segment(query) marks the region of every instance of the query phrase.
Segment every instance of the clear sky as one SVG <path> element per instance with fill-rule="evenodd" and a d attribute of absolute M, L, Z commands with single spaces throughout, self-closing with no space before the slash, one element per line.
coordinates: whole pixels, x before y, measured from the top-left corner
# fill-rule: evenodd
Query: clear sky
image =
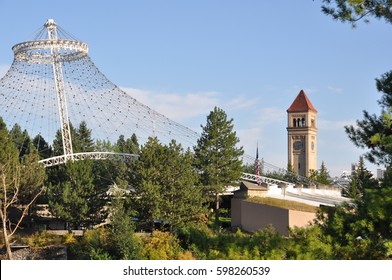
<path fill-rule="evenodd" d="M 320 12 L 321 1 L 301 0 L 264 1 L 252 0 L 187 0 L 144 1 L 128 0 L 100 1 L 96 0 L 38 1 L 28 1 L 0 0 L 0 73 L 2 77 L 13 61 L 12 45 L 33 39 L 35 33 L 49 18 L 53 18 L 62 28 L 89 45 L 91 58 L 101 71 L 113 82 L 130 93 L 135 98 L 170 118 L 201 133 L 200 125 L 205 125 L 207 116 L 214 106 L 222 108 L 234 122 L 234 128 L 247 154 L 254 156 L 258 142 L 260 156 L 269 163 L 285 168 L 287 164 L 287 124 L 286 111 L 302 88 L 318 111 L 318 166 L 323 160 L 332 175 L 338 175 L 344 170 L 350 170 L 351 163 L 356 163 L 363 152 L 351 143 L 344 131 L 344 125 L 354 124 L 356 119 L 362 119 L 362 109 L 379 115 L 380 111 L 377 101 L 381 95 L 375 88 L 375 79 L 391 69 L 392 26 L 374 19 L 368 24 L 360 23 L 355 30 L 349 25 L 334 21 Z M 374 166 L 368 165 L 369 169 L 376 170 Z"/>

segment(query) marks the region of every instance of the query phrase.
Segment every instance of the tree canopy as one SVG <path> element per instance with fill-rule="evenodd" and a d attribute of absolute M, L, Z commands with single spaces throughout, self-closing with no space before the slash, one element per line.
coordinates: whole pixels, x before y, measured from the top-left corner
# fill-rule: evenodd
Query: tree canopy
<path fill-rule="evenodd" d="M 192 164 L 193 157 L 189 150 L 184 151 L 182 147 L 173 140 L 169 145 L 163 145 L 155 138 L 149 138 L 148 142 L 141 148 L 139 161 L 136 163 L 134 171 L 135 175 L 131 183 L 135 190 L 133 194 L 135 204 L 139 213 L 139 219 L 143 223 L 150 229 L 154 229 L 154 222 L 158 220 L 168 224 L 171 230 L 177 227 L 198 219 L 200 214 L 205 212 L 202 186 L 198 185 L 199 179 L 198 174 Z"/>
<path fill-rule="evenodd" d="M 384 19 L 387 23 L 392 23 L 392 0 L 322 0 L 323 4 L 322 7 L 322 11 L 326 14 L 332 16 L 333 19 L 342 21 L 343 22 L 349 22 L 354 28 L 359 20 L 364 20 L 365 22 L 369 22 L 369 17 L 373 17 L 379 19 Z"/>
<path fill-rule="evenodd" d="M 29 210 L 31 206 L 44 189 L 43 183 L 45 175 L 43 166 L 38 163 L 38 153 L 30 144 L 26 146 L 24 141 L 20 142 L 14 140 L 19 138 L 15 135 L 22 135 L 18 126 L 14 126 L 13 134 L 9 133 L 1 117 L 0 120 L 0 209 L 0 216 L 2 223 L 2 235 L 7 253 L 8 258 L 12 260 L 12 254 L 10 246 L 10 239 L 15 233 L 20 226 L 26 214 Z M 17 206 L 21 214 L 15 219 L 11 220 L 9 216 L 10 209 Z M 19 159 L 21 148 L 20 143 L 25 147 L 23 158 Z"/>
<path fill-rule="evenodd" d="M 365 154 L 365 158 L 371 162 L 377 164 L 388 165 L 392 164 L 392 104 L 392 70 L 382 75 L 381 79 L 376 79 L 376 84 L 377 88 L 382 94 L 379 104 L 381 105 L 381 113 L 378 117 L 376 114 L 369 114 L 366 110 L 362 111 L 364 116 L 363 120 L 357 120 L 356 126 L 351 125 L 345 127 L 346 132 L 351 141 L 358 147 L 363 148 L 367 148 L 368 150 Z"/>

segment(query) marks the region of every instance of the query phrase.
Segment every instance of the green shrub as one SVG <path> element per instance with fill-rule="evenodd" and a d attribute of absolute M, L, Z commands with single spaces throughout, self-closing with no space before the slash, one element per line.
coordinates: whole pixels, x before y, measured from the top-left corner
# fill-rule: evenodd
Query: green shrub
<path fill-rule="evenodd" d="M 109 231 L 102 227 L 101 228 L 95 229 L 87 230 L 82 237 L 78 239 L 78 241 L 70 245 L 70 257 L 75 259 L 86 260 L 97 259 L 101 259 L 101 256 L 110 256 L 109 250 L 110 244 Z"/>
<path fill-rule="evenodd" d="M 46 231 L 41 231 L 35 233 L 27 238 L 27 242 L 30 247 L 43 247 L 51 245 L 57 245 L 62 243 L 61 241 L 61 237 L 56 235 L 51 234 Z"/>
<path fill-rule="evenodd" d="M 151 260 L 171 260 L 190 259 L 194 259 L 193 254 L 189 251 L 185 250 L 180 246 L 180 242 L 175 236 L 168 232 L 155 231 L 149 236 L 143 238 L 143 242 L 142 255 L 144 259 Z"/>

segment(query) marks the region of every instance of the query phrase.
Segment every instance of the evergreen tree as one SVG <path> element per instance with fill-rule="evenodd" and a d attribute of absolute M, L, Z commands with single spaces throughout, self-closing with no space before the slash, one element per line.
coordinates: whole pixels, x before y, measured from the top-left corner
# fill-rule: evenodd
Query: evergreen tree
<path fill-rule="evenodd" d="M 45 140 L 39 133 L 32 141 L 33 146 L 35 147 L 38 152 L 40 159 L 44 159 L 52 157 L 53 153 L 51 146 Z"/>
<path fill-rule="evenodd" d="M 116 151 L 119 152 L 124 152 L 125 150 L 125 143 L 126 143 L 124 135 L 120 135 L 116 143 Z"/>
<path fill-rule="evenodd" d="M 115 184 L 122 186 L 127 186 L 129 181 L 131 181 L 134 176 L 134 171 L 135 161 L 131 161 L 129 162 L 117 162 L 115 170 Z M 129 138 L 125 139 L 124 135 L 120 135 L 118 139 L 114 148 L 114 151 L 118 153 L 135 154 L 139 154 L 140 150 L 139 143 L 138 145 L 138 140 L 135 134 L 131 134 L 133 135 Z"/>
<path fill-rule="evenodd" d="M 135 133 L 133 133 L 130 139 L 127 139 L 128 152 L 134 154 L 139 154 L 140 150 L 140 145 L 139 147 L 138 139 Z"/>
<path fill-rule="evenodd" d="M 71 136 L 73 152 L 75 153 L 86 152 L 90 152 L 94 151 L 94 141 L 92 137 L 92 131 L 88 127 L 86 122 L 82 121 L 77 129 L 70 123 Z M 60 130 L 57 130 L 55 138 L 53 142 L 53 151 L 56 156 L 64 154 L 62 135 Z"/>
<path fill-rule="evenodd" d="M 103 208 L 105 204 L 105 199 L 107 188 L 103 188 L 94 184 L 96 174 L 93 171 L 93 162 L 90 160 L 82 160 L 84 161 L 67 162 L 66 166 L 63 166 L 64 172 L 64 178 L 56 184 L 51 185 L 48 189 L 49 206 L 53 214 L 57 217 L 71 223 L 75 226 L 90 226 L 100 224 L 106 217 L 106 213 Z"/>
<path fill-rule="evenodd" d="M 350 139 L 357 147 L 370 149 L 365 153 L 364 157 L 374 164 L 390 165 L 392 162 L 392 129 L 391 131 L 392 123 L 391 119 L 392 97 L 392 71 L 391 71 L 383 75 L 381 79 L 377 79 L 377 89 L 384 93 L 379 103 L 381 106 L 382 111 L 380 116 L 376 116 L 375 114 L 371 115 L 366 111 L 364 111 L 364 120 L 357 120 L 357 126 L 346 126 L 345 129 Z"/>
<path fill-rule="evenodd" d="M 328 185 L 331 184 L 331 181 L 329 173 L 324 162 L 323 160 L 319 171 L 315 170 L 310 170 L 310 174 L 309 178 L 313 181 L 324 185 Z"/>
<path fill-rule="evenodd" d="M 371 115 L 364 110 L 364 120 L 358 120 L 356 126 L 347 126 L 345 129 L 351 141 L 358 147 L 368 149 L 365 156 L 370 162 L 387 166 L 386 176 L 380 187 L 375 186 L 367 172 L 363 169 L 363 176 L 356 178 L 356 193 L 362 193 L 361 197 L 350 202 L 321 213 L 318 218 L 325 234 L 329 236 L 333 241 L 337 258 L 346 259 L 385 259 L 391 257 L 392 229 L 392 218 L 390 214 L 392 210 L 392 183 L 391 179 L 392 149 L 392 118 L 391 114 L 392 102 L 392 71 L 389 71 L 376 80 L 377 89 L 383 94 L 379 102 L 381 106 L 381 116 Z M 391 1 L 366 1 L 362 0 L 354 1 L 334 0 L 338 5 L 337 10 L 326 11 L 340 19 L 348 19 L 352 22 L 357 21 L 352 15 L 360 15 L 360 17 L 369 15 L 379 18 L 383 18 L 391 24 Z M 333 1 L 325 0 L 324 2 L 328 4 Z"/>
<path fill-rule="evenodd" d="M 190 151 L 188 150 L 184 152 L 183 148 L 173 140 L 168 146 L 165 146 L 165 154 L 161 161 L 162 166 L 164 171 L 161 175 L 161 193 L 163 197 L 161 201 L 162 203 L 160 207 L 162 212 L 162 219 L 168 221 L 171 232 L 176 228 L 183 226 L 191 222 L 199 219 L 201 214 L 205 214 L 204 202 L 202 188 L 198 185 L 199 181 L 199 178 L 195 168 L 193 166 L 193 157 Z"/>
<path fill-rule="evenodd" d="M 184 152 L 181 145 L 176 144 L 174 140 L 167 146 L 160 144 L 156 138 L 150 138 L 148 142 L 141 148 L 140 158 L 135 167 L 135 177 L 133 184 L 135 188 L 134 197 L 135 205 L 138 206 L 139 217 L 150 229 L 154 229 L 154 221 L 159 220 L 163 221 L 168 224 L 172 231 L 177 227 L 198 219 L 205 210 L 203 203 L 202 189 L 198 184 L 198 175 L 192 164 L 193 160 L 190 151 Z"/>
<path fill-rule="evenodd" d="M 378 19 L 384 19 L 387 23 L 392 23 L 392 1 L 367 0 L 322 0 L 323 4 L 322 7 L 322 11 L 326 14 L 332 16 L 333 19 L 351 23 L 354 28 L 357 22 L 363 18 L 365 22 L 369 22 L 368 16 L 372 16 Z"/>
<path fill-rule="evenodd" d="M 242 147 L 237 147 L 239 141 L 233 128 L 233 119 L 228 120 L 226 113 L 221 109 L 216 107 L 210 113 L 207 118 L 207 123 L 202 129 L 202 134 L 194 148 L 196 167 L 200 170 L 203 184 L 208 187 L 211 194 L 215 199 L 215 222 L 219 224 L 219 194 L 223 192 L 229 185 L 238 184 L 239 179 L 243 170 L 241 158 L 244 152 Z"/>
<path fill-rule="evenodd" d="M 162 197 L 160 191 L 160 170 L 165 161 L 162 161 L 164 147 L 160 144 L 156 138 L 150 138 L 145 145 L 141 147 L 140 157 L 135 167 L 135 178 L 131 181 L 131 185 L 135 187 L 135 191 L 133 194 L 133 200 L 139 215 L 139 219 L 142 225 L 151 230 L 155 230 L 155 221 L 161 218 L 160 206 Z"/>
<path fill-rule="evenodd" d="M 124 135 L 120 135 L 116 143 L 116 149 L 115 147 L 116 152 L 122 153 L 137 154 L 138 154 L 140 149 L 139 146 L 138 140 L 136 135 L 133 133 L 131 137 L 126 139 L 125 139 Z"/>
<path fill-rule="evenodd" d="M 97 139 L 95 143 L 95 146 L 97 151 L 108 152 L 112 152 L 116 149 L 114 149 L 114 145 L 108 140 L 101 140 Z"/>
<path fill-rule="evenodd" d="M 12 138 L 14 143 L 19 151 L 19 157 L 22 158 L 22 157 L 30 152 L 31 144 L 31 140 L 26 129 L 25 131 L 24 129 L 23 133 L 19 124 L 15 124 L 9 132 Z"/>
<path fill-rule="evenodd" d="M 112 254 L 114 257 L 114 259 L 121 259 L 125 260 L 140 259 L 141 255 L 140 256 L 141 246 L 140 242 L 137 238 L 134 233 L 135 225 L 131 218 L 132 218 L 132 214 L 125 206 L 124 201 L 126 197 L 126 192 L 120 189 L 116 189 L 111 198 L 110 217 L 110 241 Z"/>
<path fill-rule="evenodd" d="M 323 160 L 322 162 L 319 173 L 317 180 L 320 183 L 325 185 L 329 185 L 331 182 L 329 172 L 327 169 L 325 164 Z"/>
<path fill-rule="evenodd" d="M 351 177 L 351 181 L 347 189 L 345 189 L 342 191 L 344 195 L 357 201 L 361 199 L 365 193 L 365 188 L 374 188 L 378 187 L 378 182 L 373 177 L 372 173 L 366 168 L 363 155 L 361 156 L 357 166 Z"/>
<path fill-rule="evenodd" d="M 79 124 L 79 128 L 74 132 L 73 140 L 72 138 L 74 151 L 75 153 L 82 152 L 90 152 L 94 151 L 94 141 L 92 138 L 91 131 L 92 130 L 87 127 L 87 122 L 83 121 Z"/>
<path fill-rule="evenodd" d="M 53 141 L 53 146 L 52 144 L 54 156 L 59 156 L 64 154 L 63 142 L 62 137 L 61 130 L 57 130 L 55 137 L 55 138 Z M 71 134 L 71 136 L 72 140 L 76 139 L 77 132 L 71 122 L 69 123 Z M 75 148 L 74 143 L 72 143 L 72 147 Z"/>

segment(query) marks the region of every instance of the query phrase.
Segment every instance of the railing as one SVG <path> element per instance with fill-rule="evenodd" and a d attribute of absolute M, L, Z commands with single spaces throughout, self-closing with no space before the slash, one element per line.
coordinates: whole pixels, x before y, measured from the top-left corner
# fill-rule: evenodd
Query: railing
<path fill-rule="evenodd" d="M 294 185 L 294 183 L 276 179 L 258 175 L 247 173 L 243 173 L 241 177 L 241 179 L 257 183 L 259 182 L 269 184 L 274 184 L 278 185 L 282 184 L 289 185 Z"/>
<path fill-rule="evenodd" d="M 44 167 L 49 167 L 58 165 L 63 164 L 70 160 L 75 161 L 88 159 L 97 160 L 111 160 L 116 161 L 129 162 L 139 157 L 138 155 L 134 154 L 121 153 L 107 152 L 88 152 L 84 153 L 77 153 L 53 157 L 38 161 L 46 166 Z"/>

